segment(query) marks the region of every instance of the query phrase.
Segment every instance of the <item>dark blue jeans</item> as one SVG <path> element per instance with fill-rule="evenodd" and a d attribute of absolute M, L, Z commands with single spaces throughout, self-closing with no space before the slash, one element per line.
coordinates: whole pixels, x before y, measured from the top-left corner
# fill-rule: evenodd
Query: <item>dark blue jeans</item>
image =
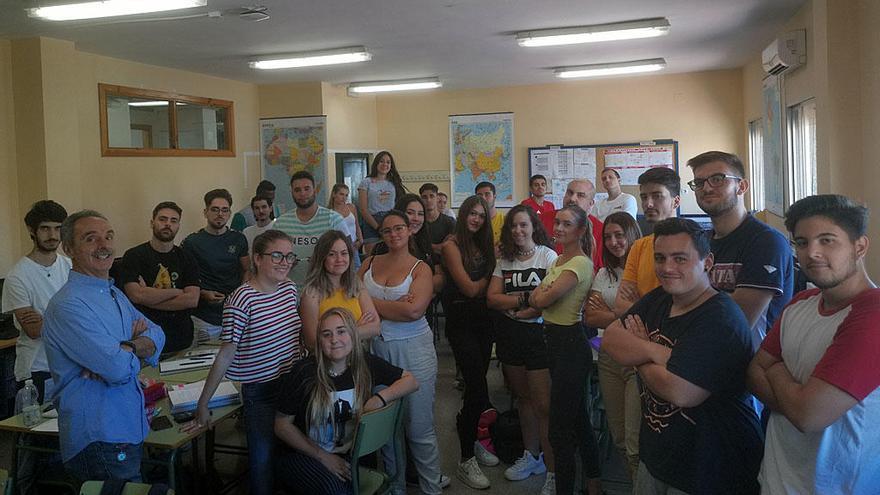
<path fill-rule="evenodd" d="M 115 480 L 123 480 L 135 482 L 141 482 L 141 474 L 142 444 L 119 444 L 103 442 L 93 442 L 64 464 L 67 471 L 80 481 L 94 480 L 98 481 Z"/>
<path fill-rule="evenodd" d="M 274 422 L 278 392 L 282 378 L 278 378 L 269 382 L 241 384 L 241 392 L 249 458 L 249 483 L 251 495 L 271 495 L 273 491 L 273 449 L 275 441 L 274 428 Z"/>
<path fill-rule="evenodd" d="M 549 419 L 549 440 L 554 452 L 556 467 L 556 494 L 574 494 L 575 468 L 575 454 L 579 450 L 582 461 L 584 478 L 600 478 L 600 469 L 598 448 L 588 413 L 588 401 L 587 390 L 592 364 L 592 355 L 585 327 L 579 324 L 568 326 L 555 325 L 547 323 L 545 328 L 548 350 L 550 358 L 551 389 Z"/>

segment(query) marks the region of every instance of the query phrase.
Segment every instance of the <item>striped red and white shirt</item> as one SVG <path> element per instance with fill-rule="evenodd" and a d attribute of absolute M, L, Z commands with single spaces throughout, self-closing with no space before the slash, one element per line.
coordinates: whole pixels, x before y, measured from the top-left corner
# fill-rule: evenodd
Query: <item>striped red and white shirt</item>
<path fill-rule="evenodd" d="M 287 280 L 280 283 L 276 291 L 268 294 L 256 290 L 248 283 L 241 285 L 228 298 L 223 311 L 221 341 L 236 344 L 237 348 L 234 358 L 226 373 L 227 379 L 246 383 L 267 382 L 277 378 L 288 371 L 294 362 L 301 358 L 301 346 L 300 341 L 301 321 L 298 311 L 298 294 L 296 286 L 292 281 Z"/>

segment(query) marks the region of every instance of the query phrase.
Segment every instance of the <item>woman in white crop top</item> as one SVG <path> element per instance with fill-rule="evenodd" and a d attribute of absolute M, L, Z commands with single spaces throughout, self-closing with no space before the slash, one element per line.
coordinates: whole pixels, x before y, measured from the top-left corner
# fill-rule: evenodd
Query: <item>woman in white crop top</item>
<path fill-rule="evenodd" d="M 441 477 L 437 436 L 434 427 L 434 396 L 437 373 L 437 358 L 433 343 L 433 335 L 424 315 L 433 294 L 431 268 L 410 253 L 411 231 L 406 213 L 392 209 L 383 219 L 378 230 L 388 249 L 388 253 L 367 258 L 359 272 L 381 318 L 381 334 L 373 341 L 373 353 L 394 365 L 409 370 L 416 378 L 421 387 L 405 401 L 406 433 L 411 455 L 418 472 L 421 493 L 439 494 Z M 406 463 L 403 453 L 395 460 L 391 449 L 382 449 L 386 462 L 395 462 L 399 473 L 404 471 Z M 404 477 L 399 475 L 397 484 L 391 491 L 405 492 Z"/>

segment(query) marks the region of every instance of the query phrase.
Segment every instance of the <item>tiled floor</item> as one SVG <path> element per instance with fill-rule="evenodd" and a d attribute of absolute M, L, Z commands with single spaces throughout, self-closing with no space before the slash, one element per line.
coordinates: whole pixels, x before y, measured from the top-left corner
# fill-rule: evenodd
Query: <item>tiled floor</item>
<path fill-rule="evenodd" d="M 443 493 L 449 495 L 487 493 L 502 493 L 506 495 L 539 494 L 545 476 L 534 476 L 521 482 L 510 482 L 503 478 L 504 465 L 482 469 L 492 484 L 491 489 L 481 492 L 469 488 L 454 478 L 458 460 L 458 441 L 455 429 L 455 416 L 460 405 L 460 392 L 453 387 L 455 371 L 454 361 L 446 340 L 442 338 L 437 347 L 439 360 L 439 373 L 437 385 L 437 400 L 436 421 L 441 453 L 442 471 L 452 478 L 452 485 Z M 617 453 L 612 453 L 606 461 L 603 470 L 603 489 L 610 495 L 630 494 L 630 486 Z M 501 371 L 494 360 L 488 374 L 489 388 L 493 404 L 501 410 L 508 409 L 511 399 L 504 386 Z M 223 478 L 242 471 L 246 468 L 246 459 L 241 457 L 217 455 L 217 468 Z M 218 442 L 243 445 L 243 432 L 238 429 L 233 421 L 227 421 L 220 426 L 217 433 Z M 0 433 L 0 467 L 8 469 L 10 462 L 11 435 Z M 186 465 L 183 472 L 187 482 L 191 476 L 191 470 Z M 246 494 L 248 489 L 240 487 L 232 493 Z M 418 494 L 418 488 L 409 487 L 409 494 Z M 184 462 L 189 463 L 189 455 L 183 455 Z"/>

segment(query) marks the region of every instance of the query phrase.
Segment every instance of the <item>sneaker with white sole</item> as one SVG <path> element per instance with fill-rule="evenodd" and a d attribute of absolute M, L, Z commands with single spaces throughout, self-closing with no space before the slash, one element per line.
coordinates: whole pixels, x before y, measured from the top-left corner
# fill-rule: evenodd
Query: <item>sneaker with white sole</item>
<path fill-rule="evenodd" d="M 499 458 L 494 454 L 489 451 L 477 440 L 474 445 L 474 453 L 476 458 L 480 465 L 491 467 L 498 465 L 500 462 Z"/>
<path fill-rule="evenodd" d="M 468 486 L 475 489 L 487 489 L 490 487 L 490 483 L 488 479 L 481 470 L 475 456 L 469 459 L 459 464 L 456 474 L 461 481 Z"/>
<path fill-rule="evenodd" d="M 543 453 L 535 458 L 528 450 L 524 450 L 523 456 L 516 460 L 515 463 L 505 470 L 504 474 L 505 478 L 511 481 L 520 481 L 526 479 L 532 475 L 546 473 L 546 467 L 543 461 Z"/>
<path fill-rule="evenodd" d="M 541 491 L 541 495 L 555 495 L 556 493 L 555 473 L 551 472 L 547 472 L 546 479 Z"/>
<path fill-rule="evenodd" d="M 440 488 L 443 489 L 449 487 L 451 483 L 451 478 L 444 474 L 441 474 L 440 483 Z"/>

